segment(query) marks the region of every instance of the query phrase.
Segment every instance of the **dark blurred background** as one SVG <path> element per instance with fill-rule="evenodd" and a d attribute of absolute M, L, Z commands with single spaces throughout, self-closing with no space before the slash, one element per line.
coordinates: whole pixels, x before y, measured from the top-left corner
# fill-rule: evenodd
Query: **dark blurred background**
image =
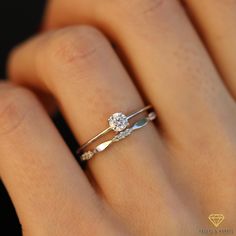
<path fill-rule="evenodd" d="M 7 56 L 9 52 L 13 47 L 33 34 L 35 34 L 40 28 L 40 23 L 42 15 L 45 5 L 45 0 L 1 0 L 0 5 L 0 78 L 2 79 L 6 78 L 5 68 Z M 0 236 L 5 235 L 10 236 L 21 235 L 21 228 L 13 206 L 7 193 L 3 185 L 0 180 Z M 68 140 L 70 146 L 76 145 L 74 140 L 60 115 L 57 115 L 54 121 L 59 128 L 64 137 Z"/>
<path fill-rule="evenodd" d="M 9 51 L 17 44 L 36 32 L 37 32 L 40 27 L 40 23 L 45 3 L 45 0 L 4 0 L 0 1 L 0 78 L 2 79 L 6 78 L 5 65 L 6 67 L 6 61 Z M 21 235 L 21 228 L 16 215 L 14 208 L 4 187 L 0 181 L 0 235 Z"/>
<path fill-rule="evenodd" d="M 13 0 L 1 0 L 0 5 L 0 76 L 5 78 L 5 63 L 7 55 L 10 49 L 23 40 L 33 34 L 38 30 L 40 26 L 40 22 L 45 4 L 45 0 L 19 0 L 21 1 Z"/>

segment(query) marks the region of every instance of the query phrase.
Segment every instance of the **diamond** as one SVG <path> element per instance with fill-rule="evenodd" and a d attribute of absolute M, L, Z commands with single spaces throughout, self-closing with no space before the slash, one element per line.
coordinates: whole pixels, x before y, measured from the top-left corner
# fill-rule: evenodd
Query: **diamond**
<path fill-rule="evenodd" d="M 87 152 L 86 151 L 83 155 L 82 153 L 81 160 L 85 161 L 90 159 L 94 156 L 94 152 L 90 151 Z"/>
<path fill-rule="evenodd" d="M 151 114 L 150 112 L 148 116 L 149 120 L 153 121 L 152 120 L 156 119 L 157 116 L 155 112 L 151 112 Z"/>
<path fill-rule="evenodd" d="M 117 134 L 112 140 L 113 142 L 117 142 L 125 138 L 131 134 L 132 133 L 132 129 L 127 129 Z"/>
<path fill-rule="evenodd" d="M 129 125 L 128 118 L 122 113 L 115 113 L 108 119 L 109 125 L 112 129 L 113 130 L 117 132 L 119 132 L 123 130 Z"/>

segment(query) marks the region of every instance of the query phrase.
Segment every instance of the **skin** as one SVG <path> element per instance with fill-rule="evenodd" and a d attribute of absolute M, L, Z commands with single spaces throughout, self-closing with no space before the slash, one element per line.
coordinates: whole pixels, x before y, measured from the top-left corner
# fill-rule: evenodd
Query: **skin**
<path fill-rule="evenodd" d="M 25 43 L 13 51 L 9 60 L 9 77 L 13 83 L 0 85 L 0 175 L 13 201 L 22 226 L 24 235 L 107 235 L 198 235 L 201 228 L 214 229 L 207 216 L 212 213 L 222 213 L 226 218 L 220 227 L 235 229 L 236 205 L 236 189 L 235 185 L 236 171 L 236 108 L 235 104 L 236 88 L 235 52 L 236 32 L 236 2 L 231 0 L 187 0 L 183 5 L 177 0 L 110 1 L 80 0 L 52 0 L 48 6 L 44 21 L 44 32 Z M 107 127 L 106 120 L 112 113 L 119 111 L 129 113 L 150 103 L 158 113 L 158 121 L 150 124 L 127 139 L 114 145 L 105 152 L 89 161 L 85 172 L 80 168 L 52 123 L 46 111 L 34 93 L 29 88 L 53 95 L 79 143 L 83 143 L 99 131 Z M 116 45 L 116 51 L 110 44 Z"/>

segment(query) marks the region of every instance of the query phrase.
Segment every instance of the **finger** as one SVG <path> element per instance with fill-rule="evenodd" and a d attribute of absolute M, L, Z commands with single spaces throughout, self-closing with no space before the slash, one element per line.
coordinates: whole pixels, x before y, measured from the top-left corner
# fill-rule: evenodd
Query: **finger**
<path fill-rule="evenodd" d="M 25 79 L 30 83 L 32 78 L 36 79 L 35 83 L 41 84 L 41 87 L 46 86 L 56 97 L 59 102 L 70 125 L 79 142 L 83 143 L 96 134 L 107 127 L 106 121 L 109 116 L 115 112 L 120 111 L 127 113 L 143 107 L 144 103 L 137 90 L 122 66 L 110 45 L 101 33 L 90 27 L 83 26 L 79 27 L 71 27 L 46 36 L 42 40 L 38 39 L 32 41 L 22 47 L 13 53 L 10 65 L 11 76 L 16 82 Z M 124 141 L 114 144 L 110 149 L 89 161 L 89 169 L 98 186 L 97 189 L 106 199 L 110 204 L 114 203 L 116 210 L 123 213 L 128 203 L 134 207 L 142 209 L 146 207 L 159 208 L 161 200 L 165 201 L 165 197 L 158 194 L 160 187 L 163 193 L 169 193 L 170 189 L 165 176 L 163 164 L 166 153 L 159 136 L 152 123 L 135 133 Z M 137 180 L 145 188 L 153 187 L 160 198 L 157 205 L 153 204 L 143 204 L 146 197 L 145 190 L 142 194 L 135 184 Z M 114 183 L 117 185 L 114 189 Z M 135 221 L 139 219 L 131 219 Z"/>
<path fill-rule="evenodd" d="M 235 99 L 236 95 L 236 72 L 235 68 L 236 54 L 236 29 L 235 25 L 236 19 L 236 1 L 226 0 L 227 1 L 215 0 L 198 1 L 196 0 L 185 0 L 186 6 L 197 26 L 218 68 L 224 80 Z"/>
<path fill-rule="evenodd" d="M 98 204 L 102 204 L 93 190 L 84 174 L 68 149 L 39 103 L 33 95 L 25 89 L 1 83 L 0 88 L 0 176 L 8 190 L 16 208 L 17 212 L 26 235 L 58 235 L 58 230 L 60 230 L 60 234 L 65 235 L 75 232 L 77 225 L 80 231 L 76 233 L 84 236 L 87 229 L 84 226 L 85 222 L 93 221 L 93 227 L 97 227 L 98 221 L 101 217 L 102 211 Z M 73 222 L 77 222 L 75 227 Z"/>
<path fill-rule="evenodd" d="M 125 56 L 136 79 L 146 96 L 160 112 L 159 116 L 166 138 L 179 145 L 190 141 L 194 143 L 200 138 L 209 138 L 209 134 L 221 133 L 216 128 L 220 120 L 225 120 L 225 115 L 230 117 L 235 108 L 234 103 L 223 84 L 210 58 L 189 21 L 183 9 L 177 0 L 163 1 L 153 0 L 137 1 L 112 1 L 114 2 L 103 1 L 102 4 L 95 1 L 67 1 L 53 0 L 49 6 L 46 23 L 47 27 L 56 27 L 70 23 L 87 22 L 92 23 L 104 30 L 118 46 Z M 202 127 L 209 127 L 203 131 Z M 201 134 L 195 131 L 200 130 Z"/>
<path fill-rule="evenodd" d="M 232 154 L 222 155 L 215 155 L 214 151 L 224 143 L 229 143 L 228 137 L 232 136 L 235 117 L 235 103 L 226 89 L 209 56 L 179 2 L 175 0 L 160 1 L 156 0 L 134 1 L 89 1 L 67 1 L 53 0 L 49 6 L 48 13 L 48 28 L 84 22 L 94 24 L 105 32 L 113 41 L 123 53 L 131 71 L 136 77 L 135 79 L 143 90 L 145 95 L 158 110 L 160 123 L 168 145 L 178 158 L 168 159 L 171 169 L 169 172 L 173 179 L 185 186 L 186 192 L 196 199 L 200 196 L 205 199 L 201 186 L 205 186 L 205 176 L 209 177 L 210 172 L 213 180 L 215 175 L 207 167 L 202 174 L 203 178 L 199 178 L 199 171 L 206 163 L 213 163 L 217 158 L 220 163 L 226 159 L 232 161 Z M 227 153 L 232 153 L 231 149 L 229 144 Z M 192 185 L 193 181 L 197 185 Z"/>
<path fill-rule="evenodd" d="M 230 144 L 224 151 L 227 155 L 216 154 L 216 150 L 223 150 L 219 148 L 222 143 L 229 143 L 228 137 L 231 137 L 235 126 L 235 103 L 223 84 L 211 60 L 179 2 L 174 0 L 159 1 L 147 0 L 143 1 L 110 1 L 106 1 L 107 5 L 98 7 L 96 22 L 119 46 L 126 57 L 133 72 L 136 76 L 136 80 L 141 86 L 146 96 L 158 110 L 160 122 L 168 145 L 176 158 L 169 160 L 172 170 L 171 174 L 173 182 L 178 181 L 183 184 L 187 196 L 193 199 L 206 199 L 202 186 L 205 186 L 206 176 L 212 176 L 216 174 L 211 172 L 211 162 L 220 161 L 226 161 L 227 164 L 235 162 L 231 149 L 235 149 Z M 200 175 L 199 171 L 204 166 L 208 166 Z M 196 206 L 200 207 L 196 201 Z"/>

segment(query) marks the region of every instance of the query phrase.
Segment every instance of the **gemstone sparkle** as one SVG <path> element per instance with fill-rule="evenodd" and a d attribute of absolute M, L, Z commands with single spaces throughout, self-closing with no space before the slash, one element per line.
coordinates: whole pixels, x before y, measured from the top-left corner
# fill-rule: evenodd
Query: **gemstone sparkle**
<path fill-rule="evenodd" d="M 94 155 L 94 152 L 90 151 L 87 152 L 83 153 L 85 154 L 82 154 L 81 158 L 83 161 L 91 159 Z"/>
<path fill-rule="evenodd" d="M 108 119 L 109 125 L 112 129 L 113 130 L 117 132 L 119 132 L 125 129 L 127 129 L 125 128 L 129 125 L 128 118 L 122 113 L 115 113 Z"/>

